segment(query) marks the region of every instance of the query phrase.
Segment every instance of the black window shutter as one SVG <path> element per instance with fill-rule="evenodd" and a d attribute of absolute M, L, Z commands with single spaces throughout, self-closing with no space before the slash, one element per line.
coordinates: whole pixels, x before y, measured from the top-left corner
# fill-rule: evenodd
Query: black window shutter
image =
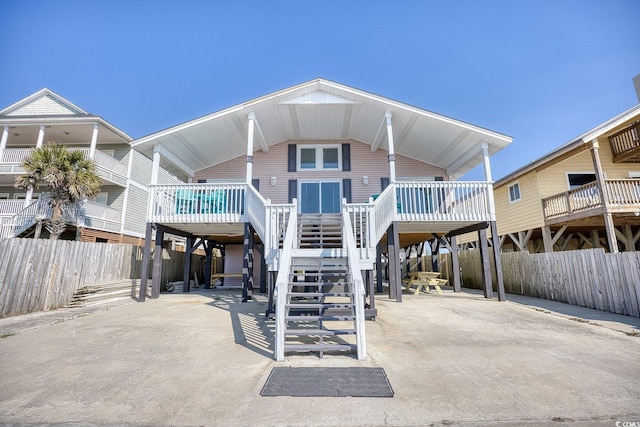
<path fill-rule="evenodd" d="M 197 182 L 200 183 L 205 183 L 208 181 L 205 179 L 198 179 Z"/>
<path fill-rule="evenodd" d="M 291 178 L 288 182 L 288 202 L 291 203 L 294 198 L 297 198 L 297 180 Z"/>
<path fill-rule="evenodd" d="M 347 202 L 348 203 L 352 203 L 352 190 L 351 179 L 343 179 L 343 198 L 345 198 Z"/>
<path fill-rule="evenodd" d="M 258 192 L 259 190 L 259 179 L 252 179 L 252 185 Z"/>
<path fill-rule="evenodd" d="M 435 179 L 435 181 L 444 181 L 444 178 L 441 176 L 436 176 Z"/>
<path fill-rule="evenodd" d="M 382 177 L 380 178 L 381 186 L 381 193 L 390 183 L 390 178 L 386 177 Z"/>
<path fill-rule="evenodd" d="M 288 172 L 295 172 L 297 167 L 297 151 L 296 144 L 289 144 L 288 147 Z"/>
<path fill-rule="evenodd" d="M 351 171 L 350 152 L 350 144 L 346 143 L 342 144 L 342 170 L 345 171 Z"/>

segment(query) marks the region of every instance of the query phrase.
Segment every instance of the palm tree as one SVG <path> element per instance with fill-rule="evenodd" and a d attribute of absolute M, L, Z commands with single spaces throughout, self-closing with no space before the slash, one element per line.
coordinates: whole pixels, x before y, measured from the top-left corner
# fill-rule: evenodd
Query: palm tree
<path fill-rule="evenodd" d="M 96 197 L 100 190 L 100 179 L 97 173 L 95 162 L 86 158 L 83 152 L 78 150 L 70 150 L 63 146 L 53 143 L 36 149 L 24 161 L 22 165 L 26 173 L 16 178 L 15 187 L 21 189 L 37 189 L 42 186 L 48 188 L 50 192 L 50 205 L 52 209 L 51 218 L 46 221 L 46 227 L 50 234 L 51 239 L 57 239 L 67 226 L 63 217 L 63 208 L 77 202 L 86 197 Z"/>

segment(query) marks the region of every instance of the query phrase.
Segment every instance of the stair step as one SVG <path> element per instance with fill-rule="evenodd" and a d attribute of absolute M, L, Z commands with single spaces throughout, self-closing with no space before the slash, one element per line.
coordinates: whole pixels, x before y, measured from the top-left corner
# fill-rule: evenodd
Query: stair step
<path fill-rule="evenodd" d="M 350 297 L 354 294 L 350 292 L 290 292 L 287 294 L 291 297 L 309 297 L 307 298 L 324 296 L 325 297 Z"/>
<path fill-rule="evenodd" d="M 320 335 L 324 336 L 347 335 L 352 335 L 356 334 L 356 329 L 337 329 L 333 330 L 321 329 L 289 329 L 285 331 L 285 335 L 290 336 L 311 336 Z"/>
<path fill-rule="evenodd" d="M 355 315 L 335 316 L 303 315 L 301 316 L 285 316 L 285 321 L 350 321 L 355 320 Z"/>
<path fill-rule="evenodd" d="M 357 344 L 285 344 L 284 348 L 285 352 L 288 351 L 300 351 L 304 352 L 309 351 L 342 351 L 347 350 L 352 351 L 357 349 Z"/>
<path fill-rule="evenodd" d="M 287 308 L 296 309 L 349 309 L 353 308 L 354 304 L 348 303 L 290 303 L 285 305 Z"/>

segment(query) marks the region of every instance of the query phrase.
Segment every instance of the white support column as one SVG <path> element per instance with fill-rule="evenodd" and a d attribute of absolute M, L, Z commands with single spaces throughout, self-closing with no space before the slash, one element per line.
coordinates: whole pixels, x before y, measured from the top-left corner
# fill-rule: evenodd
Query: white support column
<path fill-rule="evenodd" d="M 248 116 L 248 131 L 247 146 L 246 169 L 246 181 L 248 185 L 251 184 L 252 180 L 253 153 L 255 126 L 255 122 L 256 118 L 254 113 L 252 111 Z"/>
<path fill-rule="evenodd" d="M 486 142 L 482 142 L 481 146 L 482 148 L 484 169 L 485 175 L 485 180 L 491 183 L 493 182 L 489 156 L 488 144 Z M 489 212 L 495 222 L 495 204 L 493 190 L 492 188 L 488 193 Z"/>
<path fill-rule="evenodd" d="M 154 149 L 152 170 L 151 181 L 152 186 L 153 185 L 158 184 L 158 179 L 160 163 L 160 153 Z"/>
<path fill-rule="evenodd" d="M 43 144 L 44 140 L 45 125 L 41 125 L 39 131 L 38 138 L 36 144 L 36 148 L 41 148 Z"/>
<path fill-rule="evenodd" d="M 97 122 L 94 126 L 92 135 L 90 148 L 89 155 L 89 159 L 94 160 L 98 134 L 99 126 Z"/>
<path fill-rule="evenodd" d="M 393 183 L 396 181 L 395 156 L 393 135 L 392 122 L 392 115 L 390 111 L 387 111 L 385 114 L 387 130 L 388 144 L 388 158 L 389 164 L 390 182 Z"/>
<path fill-rule="evenodd" d="M 9 126 L 4 125 L 2 136 L 0 142 L 0 162 L 2 159 L 3 153 L 6 148 L 9 132 Z"/>

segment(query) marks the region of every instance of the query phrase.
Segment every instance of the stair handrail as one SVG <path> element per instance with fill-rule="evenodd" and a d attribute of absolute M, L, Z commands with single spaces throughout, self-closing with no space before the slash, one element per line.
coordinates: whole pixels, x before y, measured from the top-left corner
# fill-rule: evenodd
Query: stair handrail
<path fill-rule="evenodd" d="M 49 197 L 47 193 L 39 195 L 39 198 L 22 210 L 13 216 L 6 219 L 0 223 L 0 239 L 10 238 L 19 235 L 30 227 L 36 222 L 36 218 L 40 215 L 44 218 L 50 216 L 50 209 L 45 201 Z"/>
<path fill-rule="evenodd" d="M 365 311 L 364 299 L 365 301 L 365 289 L 361 270 L 359 266 L 360 262 L 360 258 L 358 255 L 356 243 L 348 212 L 346 208 L 346 199 L 343 199 L 342 219 L 343 241 L 343 245 L 346 250 L 348 259 L 348 269 L 353 286 L 356 326 L 357 360 L 364 360 L 366 356 L 365 319 L 364 313 Z"/>
<path fill-rule="evenodd" d="M 276 297 L 276 330 L 275 357 L 277 361 L 284 361 L 285 336 L 286 322 L 285 318 L 286 312 L 285 308 L 287 295 L 292 254 L 293 250 L 296 246 L 297 228 L 297 200 L 293 198 L 292 203 L 292 210 L 289 216 L 287 228 L 279 262 L 278 271 L 275 287 Z"/>

